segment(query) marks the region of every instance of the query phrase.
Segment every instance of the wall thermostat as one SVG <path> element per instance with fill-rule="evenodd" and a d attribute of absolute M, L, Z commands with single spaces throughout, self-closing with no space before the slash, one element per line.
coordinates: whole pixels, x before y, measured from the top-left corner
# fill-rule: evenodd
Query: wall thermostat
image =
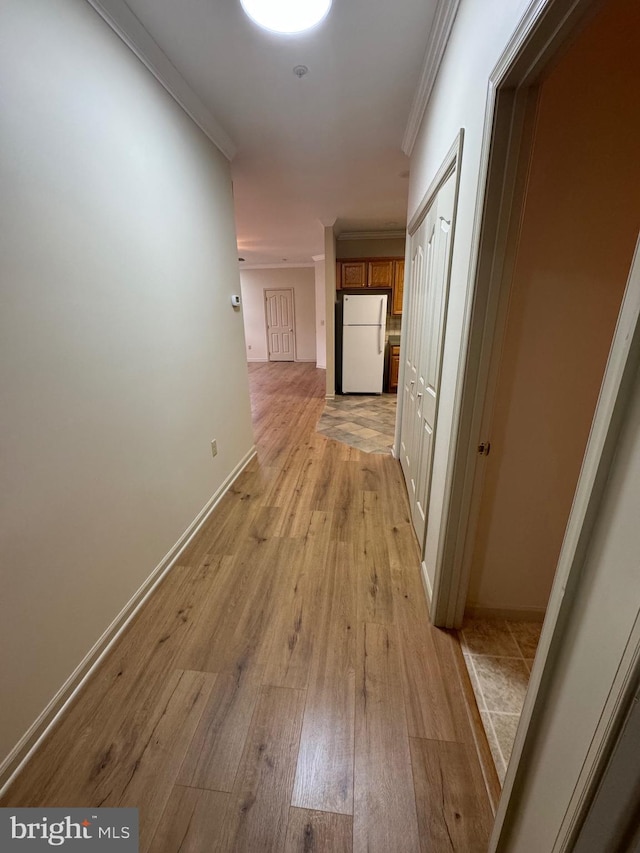
<path fill-rule="evenodd" d="M 231 303 L 233 307 L 239 307 L 241 304 L 241 299 L 240 295 L 232 295 L 231 298 Z"/>

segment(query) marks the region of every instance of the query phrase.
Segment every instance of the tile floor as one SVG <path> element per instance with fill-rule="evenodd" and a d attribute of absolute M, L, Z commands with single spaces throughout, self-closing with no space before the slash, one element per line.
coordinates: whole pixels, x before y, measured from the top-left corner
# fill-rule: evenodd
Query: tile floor
<path fill-rule="evenodd" d="M 517 622 L 502 620 L 467 620 L 459 634 L 464 658 L 501 784 L 504 780 L 528 684 L 529 677 L 540 635 L 541 623 Z"/>
<path fill-rule="evenodd" d="M 338 395 L 332 400 L 328 401 L 316 427 L 317 432 L 366 452 L 377 453 L 390 453 L 394 438 L 397 394 L 383 394 L 381 395 Z"/>

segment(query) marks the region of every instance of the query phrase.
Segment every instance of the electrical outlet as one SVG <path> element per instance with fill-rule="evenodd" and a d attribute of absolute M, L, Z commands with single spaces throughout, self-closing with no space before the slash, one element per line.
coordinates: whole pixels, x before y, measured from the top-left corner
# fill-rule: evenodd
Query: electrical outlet
<path fill-rule="evenodd" d="M 216 441 L 215 439 L 211 441 L 211 448 L 212 456 L 214 457 L 216 456 L 218 451 L 217 446 L 217 439 Z"/>

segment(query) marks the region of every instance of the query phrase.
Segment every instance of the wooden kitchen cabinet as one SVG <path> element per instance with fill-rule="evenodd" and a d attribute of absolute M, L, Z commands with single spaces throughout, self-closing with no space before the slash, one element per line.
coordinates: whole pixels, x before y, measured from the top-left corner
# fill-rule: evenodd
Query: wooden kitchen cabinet
<path fill-rule="evenodd" d="M 367 264 L 366 260 L 360 260 L 356 261 L 338 261 L 337 288 L 350 288 L 361 287 L 363 288 L 367 286 Z"/>
<path fill-rule="evenodd" d="M 400 345 L 392 345 L 390 348 L 389 373 L 389 378 L 388 389 L 390 393 L 397 393 L 399 377 L 400 359 Z"/>
<path fill-rule="evenodd" d="M 367 286 L 374 288 L 393 288 L 394 261 L 385 259 L 368 260 Z"/>
<path fill-rule="evenodd" d="M 404 259 L 396 258 L 365 258 L 361 259 L 352 259 L 338 260 L 336 266 L 336 289 L 364 288 L 387 289 L 392 290 L 390 309 L 391 315 L 398 316 L 402 314 L 403 287 L 404 281 Z"/>
<path fill-rule="evenodd" d="M 391 315 L 401 315 L 403 307 L 404 268 L 405 264 L 405 260 L 396 260 L 394 263 L 394 274 L 393 287 L 392 306 Z"/>

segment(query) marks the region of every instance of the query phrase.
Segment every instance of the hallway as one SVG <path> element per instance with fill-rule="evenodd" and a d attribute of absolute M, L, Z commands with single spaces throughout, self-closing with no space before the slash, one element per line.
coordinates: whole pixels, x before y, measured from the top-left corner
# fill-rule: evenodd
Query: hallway
<path fill-rule="evenodd" d="M 258 452 L 86 688 L 1 802 L 3 806 L 137 806 L 140 813 L 140 850 L 155 853 L 200 853 L 204 851 L 374 851 L 396 853 L 485 852 L 493 818 L 464 701 L 462 655 L 454 636 L 430 627 L 419 572 L 419 559 L 398 464 L 391 456 L 365 453 L 314 431 L 324 405 L 324 372 L 309 364 L 251 364 L 252 412 Z"/>

